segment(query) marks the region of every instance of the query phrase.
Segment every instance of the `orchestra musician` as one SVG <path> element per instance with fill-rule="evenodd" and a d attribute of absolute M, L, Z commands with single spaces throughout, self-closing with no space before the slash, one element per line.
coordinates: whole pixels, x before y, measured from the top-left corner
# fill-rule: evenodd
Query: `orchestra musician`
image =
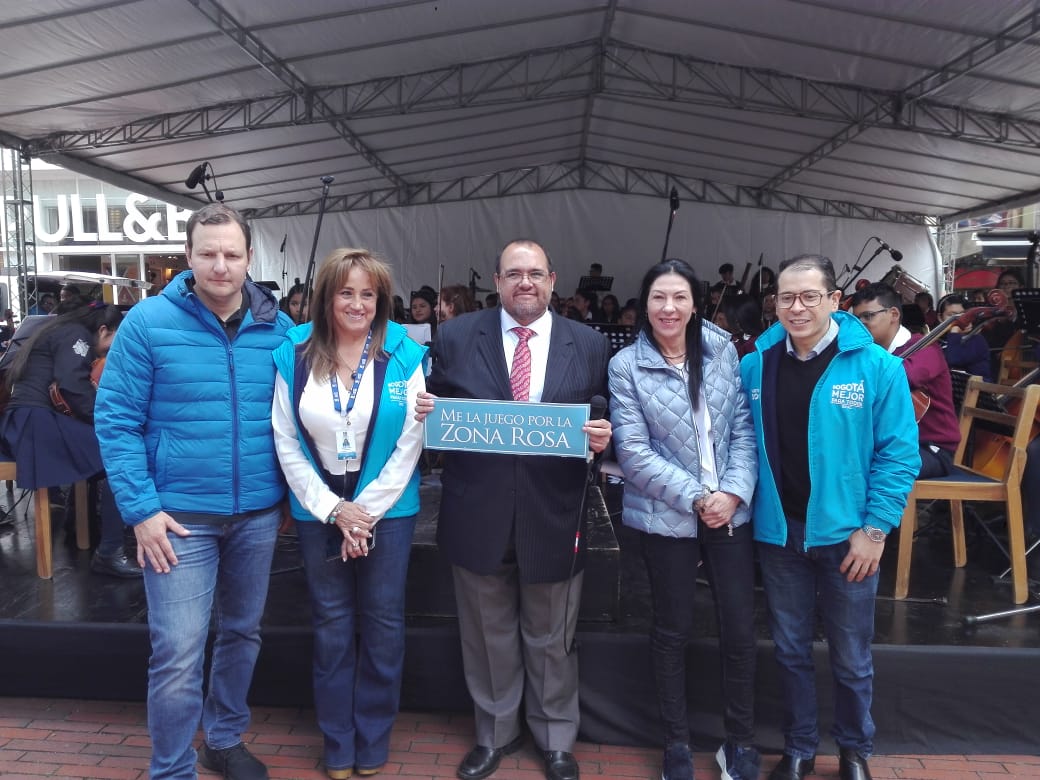
<path fill-rule="evenodd" d="M 953 469 L 953 457 L 960 440 L 958 420 L 953 401 L 952 385 L 948 367 L 938 344 L 932 344 L 922 349 L 914 350 L 914 345 L 924 337 L 918 334 L 911 334 L 902 324 L 902 300 L 892 287 L 884 283 L 875 283 L 862 288 L 852 296 L 851 311 L 869 330 L 875 342 L 898 357 L 906 355 L 903 361 L 911 390 L 922 403 L 927 402 L 926 411 L 918 419 L 919 443 L 922 466 L 918 479 L 939 477 L 950 474 Z"/>
<path fill-rule="evenodd" d="M 988 382 L 993 381 L 988 346 L 984 339 L 976 335 L 963 333 L 959 326 L 953 325 L 941 339 L 940 343 L 950 369 L 962 370 L 971 375 L 978 375 Z M 937 311 L 940 322 L 964 313 L 970 305 L 962 295 L 954 293 L 940 298 Z"/>

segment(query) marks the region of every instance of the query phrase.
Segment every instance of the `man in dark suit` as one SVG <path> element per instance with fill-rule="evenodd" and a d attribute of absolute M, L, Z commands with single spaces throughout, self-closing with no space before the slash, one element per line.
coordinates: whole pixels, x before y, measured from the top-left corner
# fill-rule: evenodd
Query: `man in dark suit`
<path fill-rule="evenodd" d="M 438 534 L 439 547 L 452 563 L 465 674 L 475 709 L 476 743 L 456 772 L 462 780 L 478 780 L 495 772 L 502 757 L 523 745 L 520 699 L 524 699 L 527 725 L 544 756 L 548 780 L 577 780 L 580 771 L 572 753 L 579 722 L 577 655 L 570 652 L 576 626 L 586 548 L 577 515 L 586 483 L 586 463 L 574 458 L 445 452 Z M 427 385 L 433 394 L 449 397 L 563 403 L 587 403 L 595 395 L 607 396 L 606 373 L 610 355 L 607 339 L 589 327 L 562 318 L 547 308 L 556 278 L 548 254 L 535 241 L 519 240 L 508 243 L 499 256 L 495 279 L 502 306 L 449 320 L 439 330 L 433 346 L 434 363 Z M 590 449 L 598 454 L 607 447 L 612 432 L 608 419 L 587 422 Z M 420 419 L 434 410 L 434 395 L 421 393 L 416 412 Z"/>

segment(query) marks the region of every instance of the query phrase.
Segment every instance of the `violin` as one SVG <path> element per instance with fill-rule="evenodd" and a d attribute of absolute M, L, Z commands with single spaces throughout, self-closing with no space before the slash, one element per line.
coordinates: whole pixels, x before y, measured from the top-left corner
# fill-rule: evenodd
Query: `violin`
<path fill-rule="evenodd" d="M 57 381 L 52 381 L 48 387 L 48 391 L 52 405 L 56 411 L 70 417 L 74 416 L 73 411 L 61 393 L 59 385 Z M 106 361 L 106 357 L 101 357 L 94 360 L 91 366 L 90 377 L 91 383 L 95 390 L 98 388 L 102 372 Z"/>
<path fill-rule="evenodd" d="M 98 389 L 101 377 L 107 357 L 99 357 L 93 361 L 90 374 L 90 381 L 95 390 Z"/>

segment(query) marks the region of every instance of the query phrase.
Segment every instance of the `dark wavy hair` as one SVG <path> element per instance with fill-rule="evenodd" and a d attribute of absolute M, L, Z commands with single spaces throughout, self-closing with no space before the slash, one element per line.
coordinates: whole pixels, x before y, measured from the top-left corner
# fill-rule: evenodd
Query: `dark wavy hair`
<path fill-rule="evenodd" d="M 673 273 L 683 278 L 690 285 L 691 299 L 695 302 L 700 283 L 693 269 L 686 261 L 679 259 L 668 259 L 651 267 L 644 276 L 641 284 L 639 298 L 639 316 L 642 331 L 653 346 L 661 353 L 661 348 L 654 335 L 652 327 L 647 316 L 647 309 L 650 291 L 655 281 L 662 276 Z M 695 405 L 699 397 L 702 378 L 702 321 L 695 308 L 694 312 L 686 326 L 685 339 L 688 373 L 688 385 L 692 401 Z"/>
<path fill-rule="evenodd" d="M 38 328 L 14 356 L 7 370 L 4 380 L 9 389 L 23 376 L 34 348 L 41 338 L 52 331 L 73 324 L 81 325 L 89 331 L 93 341 L 102 325 L 114 332 L 118 329 L 123 319 L 123 312 L 116 306 L 103 303 L 90 303 L 63 314 L 55 316 L 48 322 Z"/>

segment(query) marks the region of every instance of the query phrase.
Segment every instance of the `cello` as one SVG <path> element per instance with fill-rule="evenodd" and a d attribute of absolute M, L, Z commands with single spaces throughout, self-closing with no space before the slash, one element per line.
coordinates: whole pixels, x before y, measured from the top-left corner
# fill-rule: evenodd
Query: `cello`
<path fill-rule="evenodd" d="M 1003 479 L 1011 454 L 1011 437 L 1006 434 L 982 429 L 976 429 L 972 461 L 973 469 L 995 479 Z M 994 399 L 1003 408 L 1006 413 L 1017 417 L 1021 412 L 1021 399 L 1008 400 L 1005 395 Z M 1040 374 L 1040 368 L 1036 368 L 1019 378 L 1011 387 L 1018 388 L 1024 387 L 1036 381 Z M 1040 432 L 1040 408 L 1038 408 L 1032 424 L 1029 440 L 1032 441 Z"/>

